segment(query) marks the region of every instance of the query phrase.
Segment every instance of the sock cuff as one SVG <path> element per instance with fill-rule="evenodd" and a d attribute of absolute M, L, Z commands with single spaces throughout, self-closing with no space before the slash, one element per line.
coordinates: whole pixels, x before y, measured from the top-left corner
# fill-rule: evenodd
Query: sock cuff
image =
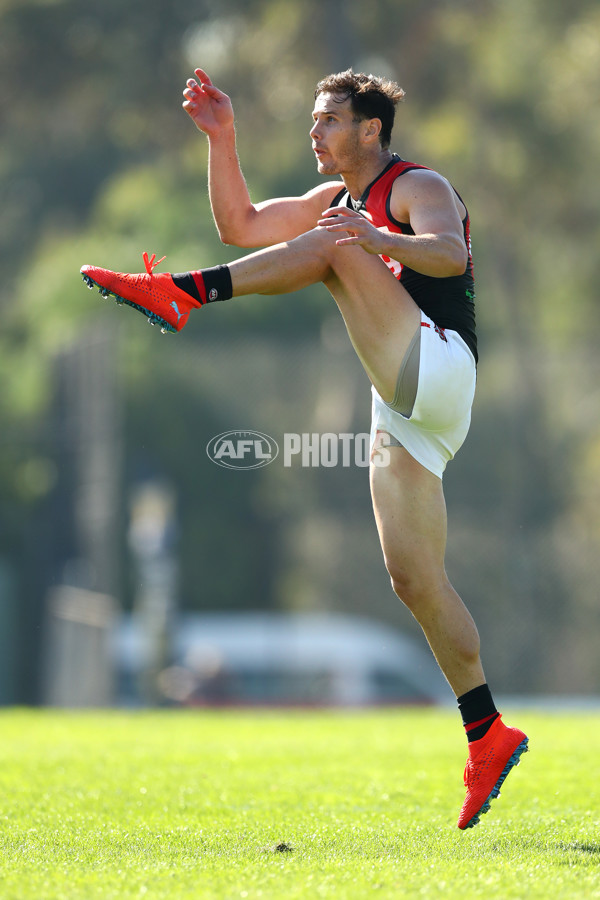
<path fill-rule="evenodd" d="M 474 722 L 478 722 L 494 715 L 497 711 L 488 685 L 485 683 L 462 695 L 457 700 L 463 723 L 466 726 Z"/>
<path fill-rule="evenodd" d="M 220 265 L 215 267 L 182 273 L 171 274 L 171 276 L 176 286 L 190 295 L 199 305 L 232 298 L 232 280 L 228 265 Z"/>
<path fill-rule="evenodd" d="M 219 266 L 203 269 L 198 272 L 191 273 L 195 281 L 197 276 L 202 280 L 205 294 L 205 303 L 228 300 L 232 297 L 232 281 L 230 271 L 228 265 L 219 265 Z"/>

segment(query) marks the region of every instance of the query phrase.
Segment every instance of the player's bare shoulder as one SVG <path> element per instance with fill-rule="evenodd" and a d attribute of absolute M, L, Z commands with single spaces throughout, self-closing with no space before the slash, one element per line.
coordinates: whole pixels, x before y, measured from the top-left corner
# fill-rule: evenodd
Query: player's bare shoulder
<path fill-rule="evenodd" d="M 435 170 L 424 168 L 416 168 L 408 171 L 396 179 L 393 185 L 390 203 L 394 217 L 399 221 L 410 221 L 412 214 L 417 207 L 443 209 L 447 206 L 460 212 L 464 211 L 464 207 L 449 181 Z"/>

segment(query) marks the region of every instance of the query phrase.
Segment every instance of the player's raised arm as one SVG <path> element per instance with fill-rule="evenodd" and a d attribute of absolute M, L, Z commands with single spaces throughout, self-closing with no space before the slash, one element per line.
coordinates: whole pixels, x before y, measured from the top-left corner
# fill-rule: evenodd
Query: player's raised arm
<path fill-rule="evenodd" d="M 292 239 L 316 226 L 320 214 L 341 187 L 341 182 L 322 185 L 302 196 L 284 198 L 253 204 L 241 169 L 237 152 L 233 109 L 230 98 L 213 84 L 206 72 L 199 68 L 195 72 L 195 78 L 188 79 L 184 93 L 183 107 L 200 131 L 207 135 L 209 142 L 209 194 L 214 220 L 223 243 L 244 247 L 266 246 Z"/>

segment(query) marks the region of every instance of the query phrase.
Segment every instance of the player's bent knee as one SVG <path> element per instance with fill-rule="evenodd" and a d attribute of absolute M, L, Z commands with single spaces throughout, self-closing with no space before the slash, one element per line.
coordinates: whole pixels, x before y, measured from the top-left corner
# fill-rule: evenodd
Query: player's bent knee
<path fill-rule="evenodd" d="M 426 573 L 422 571 L 413 571 L 387 565 L 392 587 L 397 596 L 418 620 L 419 613 L 425 610 L 435 599 L 443 589 L 442 580 L 433 576 L 430 572 Z"/>
<path fill-rule="evenodd" d="M 322 226 L 317 226 L 313 229 L 300 236 L 297 240 L 303 240 L 305 249 L 308 241 L 312 257 L 324 268 L 328 267 L 332 273 L 338 273 L 342 268 L 345 272 L 355 259 L 360 258 L 360 263 L 364 266 L 364 258 L 370 256 L 361 246 L 338 246 L 337 242 L 340 237 L 340 232 L 331 232 Z M 326 285 L 328 280 L 323 279 Z"/>
<path fill-rule="evenodd" d="M 306 251 L 307 247 L 310 249 L 311 255 L 314 259 L 319 261 L 324 265 L 329 265 L 336 248 L 336 235 L 329 232 L 324 227 L 318 226 L 303 234 L 288 243 L 292 246 L 297 242 Z"/>
<path fill-rule="evenodd" d="M 324 227 L 318 226 L 311 232 L 319 249 L 329 261 L 333 255 L 341 249 L 337 245 L 337 241 L 340 237 L 339 233 L 334 233 L 329 231 Z"/>

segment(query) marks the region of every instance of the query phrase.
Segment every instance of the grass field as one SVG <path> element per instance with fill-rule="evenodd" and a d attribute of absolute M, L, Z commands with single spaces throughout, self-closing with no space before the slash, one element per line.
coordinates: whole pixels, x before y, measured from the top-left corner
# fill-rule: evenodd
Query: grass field
<path fill-rule="evenodd" d="M 508 778 L 501 795 L 476 829 L 459 833 L 455 823 L 465 793 L 461 781 L 467 746 L 456 712 L 432 710 L 342 713 L 338 712 L 260 713 L 218 712 L 63 713 L 19 710 L 0 713 L 0 899 L 70 900 L 180 898 L 404 898 L 600 898 L 600 717 L 596 714 L 545 714 L 528 712 L 504 717 L 528 731 L 531 750 Z"/>

